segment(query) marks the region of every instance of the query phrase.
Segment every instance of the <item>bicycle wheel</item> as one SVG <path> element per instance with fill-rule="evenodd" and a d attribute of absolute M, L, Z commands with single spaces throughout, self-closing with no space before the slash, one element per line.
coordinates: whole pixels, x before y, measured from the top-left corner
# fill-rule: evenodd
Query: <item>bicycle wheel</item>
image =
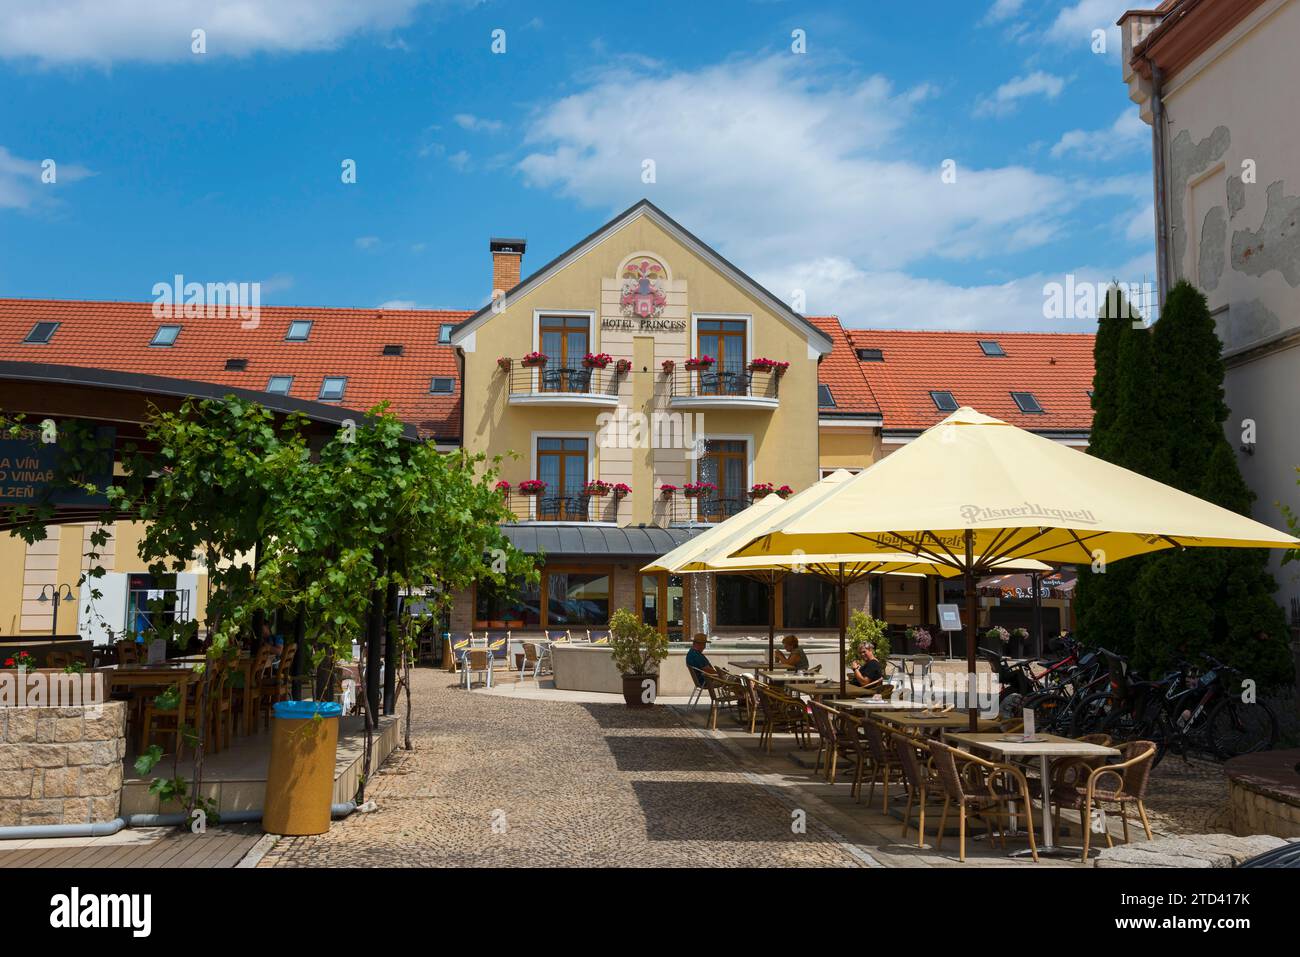
<path fill-rule="evenodd" d="M 1243 754 L 1272 749 L 1276 744 L 1279 735 L 1277 719 L 1269 707 L 1262 702 L 1244 703 L 1232 697 L 1222 699 L 1213 707 L 1206 722 L 1205 735 L 1208 744 L 1216 756 L 1224 760 Z"/>
<path fill-rule="evenodd" d="M 1072 709 L 1069 727 L 1069 736 L 1075 738 L 1085 734 L 1100 732 L 1105 721 L 1118 706 L 1118 700 L 1109 692 L 1099 692 L 1088 696 Z"/>
<path fill-rule="evenodd" d="M 1056 721 L 1066 704 L 1065 696 L 1061 693 L 1056 691 L 1046 691 L 1024 696 L 1022 710 L 1033 710 L 1035 715 L 1035 726 L 1039 731 L 1052 732 L 1055 728 Z"/>
<path fill-rule="evenodd" d="M 1128 708 L 1120 707 L 1111 711 L 1101 723 L 1101 732 L 1107 734 L 1116 742 L 1125 742 L 1143 737 L 1144 722 L 1132 714 Z"/>

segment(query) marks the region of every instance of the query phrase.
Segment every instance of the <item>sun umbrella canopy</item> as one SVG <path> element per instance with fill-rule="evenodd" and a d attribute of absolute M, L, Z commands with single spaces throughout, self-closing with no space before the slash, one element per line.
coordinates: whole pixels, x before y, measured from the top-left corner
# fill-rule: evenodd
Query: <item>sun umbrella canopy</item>
<path fill-rule="evenodd" d="M 1030 558 L 1051 562 L 1106 562 L 1174 546 L 1295 548 L 1300 542 L 1270 527 L 1130 471 L 964 407 L 904 447 L 836 487 L 832 492 L 796 509 L 781 509 L 781 526 L 757 533 L 730 554 L 735 557 L 796 553 L 907 552 L 964 567 L 968 533 L 981 570 L 1007 558 Z"/>

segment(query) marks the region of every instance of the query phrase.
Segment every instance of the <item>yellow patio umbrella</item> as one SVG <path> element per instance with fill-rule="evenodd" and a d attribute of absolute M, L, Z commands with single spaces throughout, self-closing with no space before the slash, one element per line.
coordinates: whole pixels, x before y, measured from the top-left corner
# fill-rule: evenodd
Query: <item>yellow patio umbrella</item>
<path fill-rule="evenodd" d="M 709 528 L 641 569 L 645 573 L 666 572 L 673 574 L 707 571 L 711 569 L 691 567 L 698 557 L 709 552 L 716 552 L 719 546 L 736 547 L 731 543 L 747 541 L 753 536 L 746 533 L 751 529 L 772 527 L 763 522 L 771 513 L 794 504 L 815 502 L 837 485 L 853 476 L 846 470 L 840 469 L 787 500 L 772 494 L 763 497 L 739 513 Z M 788 568 L 769 563 L 761 567 L 757 565 L 742 570 L 763 582 L 767 588 L 769 611 L 769 666 L 774 665 L 774 591 L 776 586 L 789 572 Z"/>
<path fill-rule="evenodd" d="M 764 500 L 645 567 L 644 571 L 667 571 L 674 573 L 738 572 L 758 579 L 768 586 L 769 626 L 768 665 L 774 667 L 774 587 L 790 573 L 812 573 L 836 586 L 839 612 L 839 640 L 841 694 L 846 690 L 845 647 L 847 624 L 847 587 L 874 574 L 908 574 L 953 577 L 961 573 L 951 566 L 904 552 L 867 552 L 773 555 L 745 558 L 729 556 L 739 545 L 781 526 L 787 513 L 793 513 L 826 498 L 853 475 L 841 469 L 787 501 Z M 1051 567 L 1035 560 L 997 563 L 999 570 L 1046 571 Z"/>
<path fill-rule="evenodd" d="M 975 577 L 1010 559 L 1102 563 L 1171 547 L 1297 548 L 1300 541 L 1268 526 L 1125 469 L 963 407 L 898 451 L 844 482 L 807 507 L 781 511 L 779 527 L 756 526 L 750 540 L 729 553 L 734 557 L 876 550 L 907 553 L 959 570 L 965 579 L 968 671 L 975 673 L 976 611 Z M 971 707 L 972 730 L 977 710 Z"/>

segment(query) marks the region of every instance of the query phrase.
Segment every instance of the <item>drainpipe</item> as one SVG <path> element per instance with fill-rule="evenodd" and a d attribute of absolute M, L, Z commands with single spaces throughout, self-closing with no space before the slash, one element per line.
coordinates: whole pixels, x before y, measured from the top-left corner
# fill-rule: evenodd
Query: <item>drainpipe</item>
<path fill-rule="evenodd" d="M 127 818 L 119 817 L 110 821 L 82 824 L 0 826 L 0 840 L 28 840 L 33 839 L 99 837 L 114 835 L 125 827 L 143 827 L 176 826 L 186 823 L 190 818 L 184 813 L 166 814 L 135 814 Z M 223 812 L 220 816 L 220 823 L 249 823 L 261 821 L 263 814 L 261 809 Z M 349 816 L 358 806 L 354 802 L 331 804 L 331 817 L 339 819 Z"/>
<path fill-rule="evenodd" d="M 1165 125 L 1163 102 L 1163 74 L 1157 64 L 1148 57 L 1152 82 L 1152 147 L 1154 166 L 1155 206 L 1157 257 L 1157 291 L 1159 308 L 1162 312 L 1169 287 L 1169 231 L 1166 206 Z"/>

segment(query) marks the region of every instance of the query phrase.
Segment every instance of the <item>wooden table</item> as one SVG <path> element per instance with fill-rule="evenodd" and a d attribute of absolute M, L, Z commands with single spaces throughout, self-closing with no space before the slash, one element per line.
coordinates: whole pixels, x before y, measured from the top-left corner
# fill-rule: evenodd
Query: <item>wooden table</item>
<path fill-rule="evenodd" d="M 845 699 L 834 698 L 823 702 L 829 706 L 854 711 L 866 711 L 905 710 L 909 707 L 906 703 L 883 699 L 867 698 Z"/>
<path fill-rule="evenodd" d="M 110 692 L 115 688 L 124 688 L 132 693 L 132 704 L 146 689 L 166 689 L 174 685 L 179 689 L 179 700 L 177 714 L 178 727 L 184 727 L 186 710 L 187 686 L 194 678 L 193 668 L 185 663 L 147 665 L 135 664 L 109 666 L 104 669 Z M 143 752 L 147 743 L 142 741 L 139 750 Z"/>
<path fill-rule="evenodd" d="M 880 719 L 907 728 L 945 731 L 967 728 L 969 724 L 969 718 L 966 710 L 937 713 L 923 710 L 917 711 L 901 710 L 882 714 Z M 979 719 L 977 726 L 988 731 L 999 727 L 996 719 Z"/>
<path fill-rule="evenodd" d="M 948 740 L 967 747 L 987 751 L 1004 761 L 1018 757 L 1038 757 L 1040 764 L 1040 772 L 1043 791 L 1042 840 L 1039 853 L 1052 854 L 1058 850 L 1053 842 L 1052 816 L 1050 795 L 1051 771 L 1051 759 L 1063 757 L 1080 757 L 1103 758 L 1121 755 L 1116 749 L 1049 734 L 1036 734 L 1036 741 L 1010 740 L 1023 736 L 1003 733 L 951 733 L 945 736 Z M 1091 827 L 1091 822 L 1083 821 L 1081 827 Z M 1025 855 L 1028 851 L 1017 851 L 1015 855 Z M 1068 851 L 1071 856 L 1076 852 Z"/>
<path fill-rule="evenodd" d="M 878 695 L 879 691 L 862 688 L 851 683 L 847 684 L 842 693 L 838 682 L 832 679 L 821 683 L 809 683 L 805 684 L 793 683 L 786 684 L 786 690 L 800 693 L 813 697 L 838 697 L 842 694 L 850 698 L 857 698 Z"/>
<path fill-rule="evenodd" d="M 766 670 L 772 667 L 766 659 L 751 659 L 747 660 L 736 660 L 721 662 L 721 666 L 729 668 L 733 667 L 752 670 Z"/>

